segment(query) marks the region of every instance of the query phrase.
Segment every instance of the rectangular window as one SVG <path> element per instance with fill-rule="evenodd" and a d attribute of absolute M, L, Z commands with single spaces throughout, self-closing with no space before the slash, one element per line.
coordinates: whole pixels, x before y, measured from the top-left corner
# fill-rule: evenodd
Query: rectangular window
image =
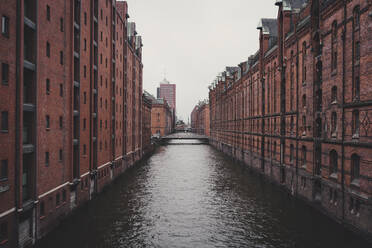
<path fill-rule="evenodd" d="M 87 144 L 84 144 L 83 147 L 83 154 L 86 155 L 86 150 L 87 152 L 86 145 Z"/>
<path fill-rule="evenodd" d="M 83 128 L 85 131 L 86 127 L 86 119 L 84 117 L 83 122 Z"/>
<path fill-rule="evenodd" d="M 60 64 L 63 65 L 63 51 L 60 51 Z"/>
<path fill-rule="evenodd" d="M 84 39 L 84 51 L 86 51 L 86 39 Z"/>
<path fill-rule="evenodd" d="M 87 25 L 87 14 L 88 13 L 84 12 L 84 24 Z"/>
<path fill-rule="evenodd" d="M 46 128 L 49 129 L 50 127 L 50 119 L 49 115 L 46 115 Z"/>
<path fill-rule="evenodd" d="M 83 103 L 86 104 L 86 92 L 84 92 L 83 95 Z"/>
<path fill-rule="evenodd" d="M 63 86 L 64 85 L 60 84 L 60 97 L 63 97 Z"/>
<path fill-rule="evenodd" d="M 49 166 L 49 152 L 45 152 L 45 165 L 48 166 Z"/>
<path fill-rule="evenodd" d="M 48 79 L 46 79 L 46 94 L 49 95 L 50 93 L 50 80 Z"/>
<path fill-rule="evenodd" d="M 84 78 L 86 78 L 86 65 L 84 65 Z"/>
<path fill-rule="evenodd" d="M 9 77 L 9 65 L 6 63 L 2 63 L 2 84 L 4 85 L 8 85 Z"/>
<path fill-rule="evenodd" d="M 45 215 L 45 206 L 44 202 L 41 202 L 40 207 L 40 217 L 46 216 Z"/>
<path fill-rule="evenodd" d="M 6 180 L 8 177 L 8 160 L 2 160 L 1 163 L 0 178 L 0 180 Z"/>
<path fill-rule="evenodd" d="M 61 148 L 59 151 L 59 161 L 62 161 L 63 159 L 63 151 Z"/>
<path fill-rule="evenodd" d="M 57 193 L 56 198 L 56 206 L 59 206 L 60 204 L 60 195 L 61 194 Z"/>
<path fill-rule="evenodd" d="M 6 16 L 2 16 L 2 35 L 6 37 L 9 37 L 9 18 Z"/>
<path fill-rule="evenodd" d="M 49 57 L 50 57 L 50 45 L 48 41 L 46 44 L 46 56 Z"/>
<path fill-rule="evenodd" d="M 64 32 L 64 22 L 63 18 L 60 18 L 60 31 L 63 32 Z"/>
<path fill-rule="evenodd" d="M 2 222 L 0 226 L 0 244 L 1 244 L 6 241 L 8 240 L 8 226 L 7 222 Z"/>
<path fill-rule="evenodd" d="M 7 132 L 8 130 L 8 111 L 2 111 L 1 116 L 1 131 L 3 131 Z"/>
<path fill-rule="evenodd" d="M 46 17 L 49 22 L 50 20 L 50 7 L 48 4 L 46 7 Z"/>

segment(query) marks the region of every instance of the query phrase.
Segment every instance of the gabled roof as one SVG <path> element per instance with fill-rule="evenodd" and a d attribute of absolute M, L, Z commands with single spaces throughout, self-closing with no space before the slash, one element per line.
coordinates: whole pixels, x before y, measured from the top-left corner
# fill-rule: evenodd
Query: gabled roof
<path fill-rule="evenodd" d="M 277 37 L 278 35 L 278 31 L 277 26 L 278 28 L 277 21 L 278 20 L 271 18 L 262 18 L 259 23 L 257 27 L 257 29 L 262 29 L 262 31 L 264 34 L 268 34 L 271 36 Z"/>
<path fill-rule="evenodd" d="M 283 4 L 283 10 L 299 10 L 303 8 L 308 2 L 310 0 L 276 0 L 276 4 Z"/>

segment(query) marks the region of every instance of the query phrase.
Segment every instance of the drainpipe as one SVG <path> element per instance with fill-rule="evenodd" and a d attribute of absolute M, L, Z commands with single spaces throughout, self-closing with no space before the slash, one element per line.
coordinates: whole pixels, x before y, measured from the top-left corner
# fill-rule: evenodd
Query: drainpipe
<path fill-rule="evenodd" d="M 16 21 L 16 90 L 15 113 L 16 111 L 15 118 L 15 177 L 15 208 L 19 210 L 20 188 L 20 158 L 21 154 L 20 149 L 20 59 L 21 39 L 20 41 L 21 33 L 21 0 L 17 0 L 16 7 L 17 18 Z M 15 219 L 16 223 L 13 228 L 13 232 L 15 233 L 16 241 L 16 247 L 18 247 L 19 225 L 19 216 L 16 211 Z"/>
<path fill-rule="evenodd" d="M 343 23 L 344 27 L 342 35 L 342 47 L 343 45 L 342 54 L 343 52 L 342 61 L 342 104 L 342 133 L 341 160 L 341 177 L 342 199 L 342 220 L 346 219 L 345 218 L 345 174 L 344 170 L 345 156 L 345 149 L 344 145 L 345 135 L 345 109 L 344 105 L 345 95 L 346 67 L 345 59 L 346 43 L 346 39 L 347 17 L 347 4 L 345 0 L 344 2 L 344 18 Z"/>

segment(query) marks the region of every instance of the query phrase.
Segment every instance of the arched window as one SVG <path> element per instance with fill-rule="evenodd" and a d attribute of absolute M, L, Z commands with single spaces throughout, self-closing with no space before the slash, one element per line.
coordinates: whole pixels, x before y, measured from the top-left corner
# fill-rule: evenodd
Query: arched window
<path fill-rule="evenodd" d="M 302 80 L 304 84 L 306 80 L 306 41 L 304 41 L 302 47 Z"/>
<path fill-rule="evenodd" d="M 293 161 L 294 147 L 292 143 L 290 146 L 290 163 L 293 163 Z"/>
<path fill-rule="evenodd" d="M 334 21 L 332 24 L 332 33 L 331 56 L 331 60 L 332 70 L 336 70 L 337 66 L 337 21 Z"/>
<path fill-rule="evenodd" d="M 352 113 L 352 132 L 353 138 L 355 138 L 359 137 L 359 129 L 360 125 L 359 118 L 359 110 L 354 110 Z"/>
<path fill-rule="evenodd" d="M 337 86 L 333 86 L 331 90 L 331 102 L 333 103 L 337 102 Z"/>
<path fill-rule="evenodd" d="M 334 150 L 332 150 L 329 155 L 329 160 L 330 158 L 329 165 L 329 172 L 330 174 L 337 173 L 338 169 L 338 155 L 336 151 Z"/>
<path fill-rule="evenodd" d="M 358 180 L 360 176 L 360 156 L 354 153 L 351 157 L 351 181 Z"/>
<path fill-rule="evenodd" d="M 302 161 L 302 166 L 306 166 L 307 160 L 307 150 L 306 146 L 302 146 L 302 156 L 301 161 L 302 159 L 301 163 Z"/>
<path fill-rule="evenodd" d="M 359 5 L 355 7 L 353 13 L 353 27 L 354 31 L 357 31 L 359 29 L 360 23 L 360 7 Z"/>
<path fill-rule="evenodd" d="M 294 119 L 292 115 L 290 118 L 290 133 L 292 134 L 293 133 L 294 125 Z"/>
<path fill-rule="evenodd" d="M 306 106 L 306 95 L 305 93 L 302 97 L 302 105 L 304 109 Z"/>
<path fill-rule="evenodd" d="M 306 115 L 303 115 L 302 119 L 303 129 L 303 133 L 307 132 L 306 131 L 306 125 L 307 127 L 306 119 Z"/>
<path fill-rule="evenodd" d="M 336 112 L 332 112 L 331 117 L 331 133 L 334 134 L 335 134 L 335 133 L 337 129 L 337 114 Z"/>

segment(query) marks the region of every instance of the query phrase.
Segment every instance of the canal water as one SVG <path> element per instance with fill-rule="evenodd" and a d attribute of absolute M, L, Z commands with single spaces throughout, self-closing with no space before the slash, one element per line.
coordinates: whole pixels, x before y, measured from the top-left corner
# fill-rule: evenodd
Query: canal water
<path fill-rule="evenodd" d="M 360 238 L 308 206 L 299 200 L 295 200 L 279 189 L 228 158 L 208 145 L 196 145 L 197 141 L 191 141 L 187 144 L 181 144 L 177 141 L 170 145 L 160 147 L 152 157 L 133 168 L 115 181 L 110 187 L 91 202 L 79 210 L 54 231 L 40 241 L 37 248 L 57 248 L 146 247 L 271 247 L 275 248 L 286 247 L 306 248 L 327 247 L 350 248 L 371 247 Z"/>

